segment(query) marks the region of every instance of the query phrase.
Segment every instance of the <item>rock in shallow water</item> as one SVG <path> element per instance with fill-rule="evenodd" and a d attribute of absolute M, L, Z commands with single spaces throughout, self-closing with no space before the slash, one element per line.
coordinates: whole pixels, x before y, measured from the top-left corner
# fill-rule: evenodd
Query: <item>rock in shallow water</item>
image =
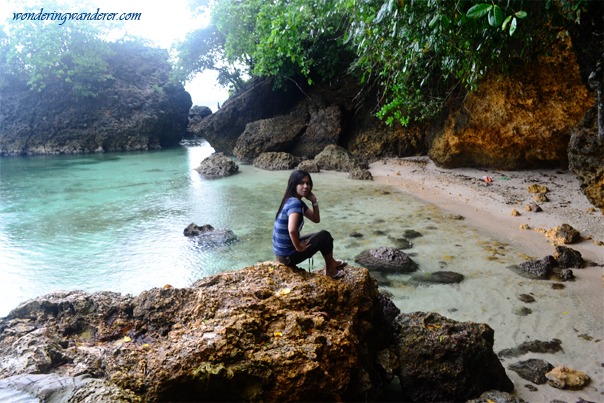
<path fill-rule="evenodd" d="M 409 273 L 417 270 L 418 266 L 407 254 L 396 248 L 388 247 L 381 247 L 376 249 L 366 250 L 355 256 L 355 262 L 371 270 L 379 271 L 385 274 L 392 273 Z"/>
<path fill-rule="evenodd" d="M 450 271 L 435 271 L 437 272 L 425 273 L 420 273 L 412 275 L 411 280 L 422 283 L 427 283 L 448 284 L 459 283 L 463 281 L 464 277 L 462 274 Z"/>

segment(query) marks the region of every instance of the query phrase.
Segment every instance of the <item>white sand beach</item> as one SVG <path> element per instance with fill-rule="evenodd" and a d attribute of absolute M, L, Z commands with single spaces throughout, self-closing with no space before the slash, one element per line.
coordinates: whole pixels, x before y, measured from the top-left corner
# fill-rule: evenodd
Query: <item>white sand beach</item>
<path fill-rule="evenodd" d="M 516 395 L 528 402 L 550 402 L 555 400 L 575 403 L 581 399 L 595 402 L 604 400 L 604 289 L 603 285 L 604 249 L 604 214 L 593 207 L 581 192 L 578 179 L 571 172 L 555 170 L 505 171 L 482 169 L 439 169 L 427 156 L 384 160 L 372 163 L 370 169 L 375 181 L 388 184 L 453 214 L 463 216 L 465 224 L 475 227 L 525 253 L 527 258 L 536 259 L 555 253 L 553 243 L 543 232 L 566 222 L 581 233 L 582 241 L 567 246 L 580 252 L 587 263 L 587 267 L 573 270 L 576 280 L 566 282 L 566 288 L 560 292 L 552 289 L 549 281 L 523 279 L 515 281 L 514 285 L 537 297 L 537 303 L 530 306 L 535 312 L 523 317 L 512 314 L 511 308 L 518 300 L 503 284 L 500 290 L 487 290 L 483 295 L 475 294 L 466 298 L 477 298 L 475 312 L 464 312 L 465 316 L 476 317 L 488 324 L 495 330 L 495 351 L 516 346 L 526 341 L 561 339 L 563 351 L 556 353 L 530 353 L 514 358 L 501 360 L 516 388 Z M 548 385 L 535 385 L 508 369 L 509 364 L 531 358 L 543 359 L 555 366 L 563 365 L 587 373 L 593 381 L 580 391 L 561 390 Z M 536 202 L 527 187 L 533 184 L 548 186 L 547 202 Z M 490 295 L 503 294 L 511 305 L 492 308 L 480 303 Z M 542 208 L 541 212 L 527 211 L 524 207 L 536 203 Z M 492 181 L 487 183 L 483 178 L 488 176 Z M 521 214 L 512 216 L 513 209 Z"/>

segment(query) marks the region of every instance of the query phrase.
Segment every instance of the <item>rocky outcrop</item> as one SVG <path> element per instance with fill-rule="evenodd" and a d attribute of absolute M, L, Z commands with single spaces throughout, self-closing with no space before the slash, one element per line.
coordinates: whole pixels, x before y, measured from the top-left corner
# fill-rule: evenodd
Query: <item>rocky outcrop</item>
<path fill-rule="evenodd" d="M 303 94 L 293 88 L 278 91 L 274 90 L 274 81 L 267 79 L 258 79 L 253 81 L 245 90 L 225 102 L 219 110 L 196 124 L 189 127 L 189 131 L 196 136 L 206 139 L 216 151 L 231 155 L 238 139 L 245 129 L 247 124 L 260 120 L 288 114 L 295 105 L 303 98 Z"/>
<path fill-rule="evenodd" d="M 216 178 L 228 176 L 235 174 L 239 172 L 239 166 L 230 158 L 221 153 L 215 153 L 201 161 L 199 166 L 194 169 L 206 178 Z"/>
<path fill-rule="evenodd" d="M 593 107 L 586 115 L 581 124 L 576 127 L 572 134 L 568 150 L 569 166 L 570 170 L 574 172 L 581 181 L 581 189 L 588 199 L 594 206 L 600 208 L 604 214 L 604 141 L 599 138 L 597 123 L 597 108 Z"/>
<path fill-rule="evenodd" d="M 300 162 L 300 158 L 295 157 L 288 153 L 280 152 L 266 152 L 259 155 L 253 162 L 254 166 L 262 169 L 271 170 L 289 170 L 295 168 Z"/>
<path fill-rule="evenodd" d="M 206 278 L 185 289 L 169 288 L 149 290 L 135 297 L 109 293 L 88 294 L 81 292 L 56 293 L 24 303 L 0 322 L 0 354 L 3 358 L 0 368 L 0 376 L 41 373 L 74 376 L 86 373 L 134 393 L 145 401 L 196 401 L 201 395 L 205 401 L 289 401 L 352 400 L 361 395 L 373 400 L 382 383 L 374 358 L 376 353 L 388 345 L 388 336 L 377 329 L 384 329 L 385 320 L 377 289 L 365 270 L 350 270 L 344 281 L 335 281 L 325 276 L 296 271 L 278 264 L 267 263 Z"/>
<path fill-rule="evenodd" d="M 339 105 L 330 105 L 330 106 L 311 113 L 307 126 L 297 142 L 294 145 L 291 151 L 292 155 L 302 156 L 311 158 L 318 154 L 327 146 L 331 144 L 338 144 L 342 130 L 343 118 Z"/>
<path fill-rule="evenodd" d="M 401 401 L 432 402 L 461 402 L 478 396 L 483 392 L 493 389 L 512 393 L 514 387 L 493 350 L 494 340 L 494 331 L 488 325 L 468 322 L 455 322 L 436 313 L 427 313 L 417 312 L 410 314 L 400 314 L 395 323 L 396 347 L 400 364 L 398 372 L 402 390 L 407 398 Z"/>
<path fill-rule="evenodd" d="M 189 111 L 188 120 L 188 126 L 187 130 L 189 135 L 193 135 L 188 128 L 194 127 L 200 124 L 202 120 L 206 118 L 212 114 L 212 110 L 209 107 L 205 106 L 194 105 Z"/>
<path fill-rule="evenodd" d="M 81 291 L 59 292 L 26 301 L 0 320 L 0 386 L 26 390 L 39 398 L 53 394 L 75 399 L 89 396 L 115 401 L 355 401 L 362 395 L 363 401 L 376 401 L 384 384 L 397 374 L 401 379 L 401 402 L 404 398 L 461 401 L 491 389 L 509 390 L 510 384 L 492 350 L 493 331 L 485 324 L 453 322 L 436 314 L 417 313 L 401 315 L 393 321 L 399 310 L 378 289 L 366 269 L 347 267 L 345 278 L 338 280 L 271 262 L 265 262 L 236 271 L 227 272 L 199 280 L 189 288 L 174 288 L 168 285 L 133 296 L 107 292 L 89 294 Z"/>
<path fill-rule="evenodd" d="M 318 154 L 314 158 L 315 161 L 321 169 L 328 170 L 332 170 L 345 172 L 349 172 L 357 168 L 367 168 L 366 164 L 360 162 L 348 151 L 342 147 L 335 145 L 328 145 Z"/>
<path fill-rule="evenodd" d="M 247 124 L 245 129 L 236 141 L 233 153 L 237 158 L 243 162 L 251 163 L 261 154 L 265 152 L 286 152 L 291 149 L 293 145 L 306 128 L 308 119 L 306 111 L 300 108 L 289 114 L 268 119 L 260 120 Z"/>
<path fill-rule="evenodd" d="M 429 154 L 437 165 L 448 168 L 461 167 L 486 167 L 512 170 L 545 167 L 563 167 L 567 165 L 567 150 L 572 130 L 581 120 L 586 111 L 594 104 L 593 95 L 588 92 L 580 78 L 577 64 L 571 50 L 559 49 L 556 56 L 543 57 L 540 62 L 532 66 L 523 66 L 503 81 L 497 76 L 492 76 L 482 83 L 476 91 L 468 95 L 460 109 L 452 112 L 447 119 L 442 132 L 438 134 L 432 145 Z"/>
<path fill-rule="evenodd" d="M 180 84 L 174 84 L 169 80 L 170 66 L 168 62 L 168 53 L 164 50 L 154 49 L 131 43 L 111 44 L 114 52 L 107 61 L 110 78 L 96 88 L 96 95 L 76 95 L 62 87 L 66 84 L 57 83 L 48 86 L 39 92 L 30 90 L 22 84 L 16 82 L 0 90 L 2 105 L 0 109 L 0 155 L 64 154 L 159 149 L 178 145 L 187 128 L 189 110 L 192 104 L 190 96 Z"/>

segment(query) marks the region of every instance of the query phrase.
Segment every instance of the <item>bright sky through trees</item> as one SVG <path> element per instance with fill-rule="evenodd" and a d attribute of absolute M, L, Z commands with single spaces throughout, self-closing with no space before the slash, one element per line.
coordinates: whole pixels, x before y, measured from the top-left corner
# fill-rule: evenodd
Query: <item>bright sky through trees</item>
<path fill-rule="evenodd" d="M 208 20 L 207 16 L 193 16 L 187 6 L 188 0 L 172 0 L 165 2 L 142 0 L 90 0 L 83 2 L 72 0 L 0 0 L 0 23 L 3 30 L 10 31 L 11 24 L 33 23 L 13 20 L 14 13 L 27 12 L 33 12 L 38 13 L 42 7 L 46 13 L 95 13 L 98 8 L 100 13 L 117 13 L 118 16 L 124 13 L 140 13 L 140 19 L 127 21 L 94 21 L 111 30 L 109 40 L 119 39 L 125 35 L 137 36 L 149 40 L 151 45 L 168 49 L 174 42 L 184 39 L 186 33 L 206 25 Z M 216 76 L 214 72 L 207 71 L 184 85 L 192 97 L 194 105 L 205 105 L 216 111 L 218 102 L 222 103 L 228 96 L 227 90 L 216 85 Z M 78 21 L 66 21 L 64 25 L 81 23 Z"/>

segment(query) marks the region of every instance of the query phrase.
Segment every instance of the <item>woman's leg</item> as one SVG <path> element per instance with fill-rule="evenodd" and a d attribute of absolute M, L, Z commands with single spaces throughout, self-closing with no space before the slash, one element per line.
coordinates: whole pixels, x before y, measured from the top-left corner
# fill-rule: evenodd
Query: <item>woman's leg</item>
<path fill-rule="evenodd" d="M 301 261 L 306 259 L 312 256 L 319 251 L 320 251 L 325 261 L 326 273 L 329 276 L 333 276 L 338 273 L 338 267 L 343 263 L 333 258 L 333 239 L 330 233 L 325 230 L 323 230 L 316 233 L 310 234 L 300 239 L 307 239 L 311 242 L 309 248 L 305 251 L 299 254 L 301 256 L 305 256 Z"/>

